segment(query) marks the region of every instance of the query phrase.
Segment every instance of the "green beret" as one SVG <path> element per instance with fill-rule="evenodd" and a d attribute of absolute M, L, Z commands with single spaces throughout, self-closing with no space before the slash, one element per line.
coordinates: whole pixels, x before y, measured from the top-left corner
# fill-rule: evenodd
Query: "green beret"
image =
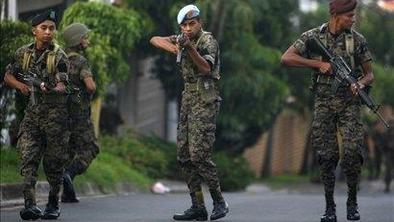
<path fill-rule="evenodd" d="M 50 10 L 38 15 L 37 15 L 32 19 L 31 24 L 32 26 L 36 26 L 45 21 L 48 20 L 53 21 L 57 26 L 57 17 L 55 11 L 51 10 Z"/>

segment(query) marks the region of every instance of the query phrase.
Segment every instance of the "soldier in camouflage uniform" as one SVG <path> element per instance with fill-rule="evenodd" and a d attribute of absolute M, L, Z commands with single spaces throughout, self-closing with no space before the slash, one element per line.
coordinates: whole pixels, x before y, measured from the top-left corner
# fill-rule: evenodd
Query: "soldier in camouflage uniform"
<path fill-rule="evenodd" d="M 90 164 L 99 152 L 99 150 L 94 132 L 94 128 L 90 116 L 90 104 L 92 95 L 95 91 L 96 87 L 87 59 L 84 57 L 83 52 L 89 45 L 88 35 L 89 29 L 83 24 L 79 23 L 75 23 L 68 26 L 64 29 L 63 36 L 68 47 L 66 51 L 69 59 L 70 67 L 69 73 L 70 83 L 68 88 L 70 89 L 69 108 L 71 125 L 70 129 L 71 133 L 70 140 L 70 163 L 66 168 L 63 180 L 63 193 L 61 197 L 61 202 L 79 202 L 76 197 L 72 181 L 76 175 L 79 175 L 86 171 Z"/>
<path fill-rule="evenodd" d="M 60 214 L 59 204 L 58 200 L 64 169 L 67 159 L 67 147 L 69 136 L 67 124 L 68 112 L 66 104 L 67 96 L 66 98 L 65 89 L 68 78 L 67 74 L 68 70 L 68 60 L 66 55 L 62 49 L 57 45 L 52 42 L 56 28 L 57 19 L 53 10 L 36 16 L 32 21 L 33 31 L 35 38 L 35 42 L 21 47 L 16 52 L 13 60 L 7 67 L 4 80 L 9 86 L 18 90 L 25 95 L 29 95 L 30 99 L 25 111 L 25 115 L 21 123 L 18 135 L 18 141 L 17 146 L 20 153 L 21 161 L 21 174 L 24 179 L 24 187 L 23 192 L 24 196 L 25 206 L 20 213 L 21 218 L 25 220 L 36 219 L 40 217 L 43 219 L 56 219 Z M 45 174 L 50 186 L 48 201 L 43 214 L 40 209 L 36 206 L 35 191 L 35 187 L 37 180 L 37 170 L 42 159 Z M 35 76 L 31 73 L 37 74 L 36 85 L 28 87 L 31 82 L 25 78 Z"/>
<path fill-rule="evenodd" d="M 347 180 L 348 189 L 347 210 L 347 219 L 352 220 L 359 220 L 360 216 L 358 212 L 357 199 L 357 192 L 363 158 L 363 128 L 360 115 L 360 100 L 357 95 L 357 91 L 372 83 L 373 77 L 371 66 L 371 55 L 367 47 L 367 43 L 364 37 L 352 28 L 355 20 L 355 8 L 357 4 L 357 0 L 334 0 L 329 3 L 331 17 L 328 23 L 303 33 L 299 39 L 282 55 L 282 63 L 289 66 L 313 68 L 315 71 L 313 75 L 315 96 L 314 105 L 314 114 L 311 139 L 312 145 L 317 152 L 321 175 L 321 179 L 324 185 L 326 204 L 326 212 L 321 218 L 321 222 L 336 222 L 335 204 L 333 196 L 335 183 L 335 172 L 339 159 L 339 154 L 337 138 L 337 131 L 342 135 L 344 154 L 341 164 Z M 314 53 L 307 45 L 312 36 L 319 38 L 334 54 L 342 56 L 353 70 L 358 83 L 350 86 L 341 85 L 335 95 L 331 91 L 331 85 L 334 81 L 330 63 L 323 60 L 320 55 Z"/>
<path fill-rule="evenodd" d="M 181 9 L 178 15 L 178 23 L 182 32 L 181 36 L 157 37 L 152 37 L 151 42 L 154 46 L 178 55 L 180 68 L 185 84 L 182 94 L 181 108 L 178 126 L 177 145 L 178 149 L 177 154 L 177 158 L 185 174 L 192 201 L 192 207 L 181 214 L 174 214 L 174 220 L 207 220 L 207 212 L 205 206 L 201 185 L 203 181 L 208 185 L 211 196 L 213 200 L 214 208 L 210 219 L 215 220 L 225 216 L 228 212 L 228 207 L 222 196 L 216 167 L 212 160 L 212 151 L 215 138 L 216 120 L 219 110 L 220 100 L 218 88 L 219 72 L 220 63 L 219 56 L 219 47 L 217 42 L 211 34 L 202 30 L 201 23 L 199 16 L 199 9 L 193 5 L 188 5 Z"/>

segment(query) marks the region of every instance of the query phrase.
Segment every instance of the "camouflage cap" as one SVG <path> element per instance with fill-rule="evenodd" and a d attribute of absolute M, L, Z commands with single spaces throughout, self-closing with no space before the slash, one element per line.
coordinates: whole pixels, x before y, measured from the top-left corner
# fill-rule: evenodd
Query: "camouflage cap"
<path fill-rule="evenodd" d="M 56 12 L 52 10 L 49 10 L 41 14 L 36 15 L 33 19 L 32 18 L 31 24 L 33 27 L 36 26 L 45 21 L 48 20 L 52 21 L 57 25 L 58 20 L 57 19 Z"/>

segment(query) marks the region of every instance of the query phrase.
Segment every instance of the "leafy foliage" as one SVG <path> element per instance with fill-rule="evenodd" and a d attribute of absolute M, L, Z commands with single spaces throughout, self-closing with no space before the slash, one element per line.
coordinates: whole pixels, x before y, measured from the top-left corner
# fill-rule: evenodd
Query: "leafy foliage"
<path fill-rule="evenodd" d="M 219 176 L 221 180 L 221 189 L 224 191 L 231 191 L 242 190 L 253 181 L 254 175 L 245 159 L 242 157 L 233 157 L 223 152 L 220 152 L 214 155 L 214 161 L 217 165 Z"/>
<path fill-rule="evenodd" d="M 3 81 L 5 73 L 6 66 L 11 62 L 14 57 L 14 54 L 17 49 L 25 44 L 29 43 L 33 40 L 30 27 L 27 23 L 20 22 L 4 21 L 0 21 L 0 31 L 1 35 L 0 46 L 0 108 L 0 129 L 9 128 L 9 123 L 6 118 L 13 113 L 16 112 L 19 117 L 23 115 L 23 102 L 19 105 L 19 101 L 23 100 L 23 97 L 19 96 L 17 102 L 16 106 L 17 110 L 14 110 L 12 105 L 14 96 L 13 90 L 6 86 Z"/>
<path fill-rule="evenodd" d="M 131 135 L 127 136 L 119 137 L 115 137 L 103 136 L 101 139 L 101 146 L 104 152 L 117 156 L 121 158 L 127 162 L 131 167 L 152 178 L 162 178 L 165 173 L 167 165 L 168 164 L 162 151 L 159 150 L 154 147 L 148 145 L 137 139 Z"/>
<path fill-rule="evenodd" d="M 254 5 L 246 1 L 226 1 L 226 12 L 220 12 L 220 6 L 211 1 L 198 1 L 202 8 L 206 10 L 203 15 L 203 21 L 210 25 L 207 27 L 216 27 L 212 24 L 218 13 L 222 13 L 225 18 L 222 30 L 220 27 L 216 30 L 208 30 L 222 37 L 220 42 L 222 57 L 222 64 L 221 94 L 223 98 L 222 107 L 218 122 L 218 132 L 217 147 L 232 152 L 240 152 L 247 146 L 254 143 L 260 134 L 270 126 L 283 106 L 283 102 L 288 92 L 287 87 L 280 78 L 280 57 L 281 53 L 276 49 L 264 46 L 258 37 L 256 31 L 258 23 L 256 20 L 260 12 L 253 9 Z"/>
<path fill-rule="evenodd" d="M 383 10 L 373 5 L 363 9 L 360 13 L 359 26 L 358 28 L 368 41 L 368 45 L 375 59 L 381 63 L 387 65 L 394 66 L 394 56 L 393 52 L 394 48 L 393 44 L 387 44 L 393 41 L 394 37 L 394 33 L 389 30 L 394 30 L 394 14 Z"/>
<path fill-rule="evenodd" d="M 372 93 L 376 101 L 377 101 L 381 104 L 392 106 L 394 106 L 394 86 L 393 88 L 394 80 L 394 68 L 390 66 L 383 66 L 378 64 L 374 64 L 373 66 L 373 70 L 375 78 L 374 83 L 372 89 Z"/>
<path fill-rule="evenodd" d="M 91 64 L 95 79 L 98 83 L 99 89 L 99 93 L 104 91 L 104 86 L 110 82 L 115 82 L 119 83 L 125 80 L 129 73 L 129 68 L 128 61 L 130 52 L 134 49 L 134 45 L 141 39 L 146 31 L 150 30 L 151 26 L 149 19 L 143 18 L 140 14 L 133 10 L 124 9 L 101 3 L 85 2 L 76 2 L 65 11 L 61 25 L 61 29 L 75 22 L 80 22 L 86 24 L 91 30 L 91 46 L 87 51 L 88 58 Z"/>

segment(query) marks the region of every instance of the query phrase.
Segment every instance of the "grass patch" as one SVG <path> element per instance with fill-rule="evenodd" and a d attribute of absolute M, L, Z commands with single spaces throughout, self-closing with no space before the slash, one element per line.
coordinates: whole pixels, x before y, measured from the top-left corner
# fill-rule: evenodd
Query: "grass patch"
<path fill-rule="evenodd" d="M 105 152 L 101 152 L 88 169 L 87 172 L 82 175 L 76 177 L 75 181 L 76 187 L 81 186 L 87 182 L 95 184 L 100 187 L 103 192 L 108 193 L 114 190 L 114 184 L 121 182 L 129 182 L 133 184 L 139 189 L 146 190 L 152 182 L 152 179 L 138 171 L 130 167 L 126 161 L 116 156 Z M 19 183 L 23 181 L 19 168 L 20 168 L 20 161 L 16 149 L 11 147 L 2 147 L 0 150 L 0 183 Z M 39 173 L 39 180 L 43 181 L 47 180 L 42 168 L 42 164 L 40 164 Z"/>
<path fill-rule="evenodd" d="M 285 187 L 292 186 L 305 183 L 309 183 L 310 179 L 310 176 L 308 175 L 304 175 L 286 174 L 282 174 L 284 175 L 273 176 L 259 180 L 261 182 L 267 185 L 272 189 L 280 189 Z"/>
<path fill-rule="evenodd" d="M 82 186 L 84 183 L 89 182 L 96 184 L 100 187 L 103 192 L 108 193 L 114 190 L 114 184 L 121 182 L 128 182 L 134 184 L 138 188 L 146 190 L 153 181 L 145 175 L 130 167 L 120 158 L 110 154 L 106 153 L 100 153 L 90 166 L 86 173 L 76 177 L 75 182 L 76 186 Z"/>
<path fill-rule="evenodd" d="M 24 180 L 23 179 L 20 175 L 19 163 L 19 159 L 17 153 L 15 149 L 10 147 L 1 147 L 0 152 L 0 163 L 1 167 L 0 176 L 0 182 L 3 183 L 16 183 L 21 182 Z"/>

